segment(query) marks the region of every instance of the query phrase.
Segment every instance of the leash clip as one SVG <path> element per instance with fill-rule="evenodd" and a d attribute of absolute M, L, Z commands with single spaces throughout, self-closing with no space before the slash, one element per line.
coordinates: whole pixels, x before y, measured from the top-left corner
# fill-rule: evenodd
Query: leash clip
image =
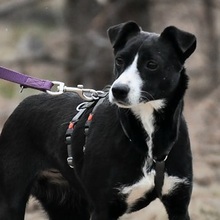
<path fill-rule="evenodd" d="M 77 85 L 77 87 L 66 87 L 65 85 L 64 90 L 66 92 L 74 92 L 78 94 L 83 100 L 88 101 L 92 101 L 97 100 L 101 97 L 104 97 L 105 93 L 106 92 L 100 91 L 99 91 L 92 89 L 84 89 L 83 85 L 79 84 L 81 85 Z"/>
<path fill-rule="evenodd" d="M 57 91 L 54 91 L 46 90 L 47 93 L 51 95 L 60 95 L 64 93 L 65 88 L 65 84 L 63 82 L 57 81 L 52 81 L 53 85 L 53 86 L 57 86 Z"/>
<path fill-rule="evenodd" d="M 62 82 L 57 81 L 53 81 L 52 80 L 53 86 L 57 86 L 56 91 L 54 91 L 46 90 L 47 93 L 51 95 L 59 95 L 64 93 L 65 92 L 73 92 L 79 95 L 83 100 L 87 101 L 91 101 L 98 100 L 100 98 L 105 97 L 107 93 L 103 91 L 99 90 L 98 91 L 93 89 L 84 89 L 83 85 L 77 85 L 77 87 L 68 87 Z"/>
<path fill-rule="evenodd" d="M 65 91 L 74 92 L 78 94 L 83 100 L 88 101 L 92 101 L 96 99 L 96 98 L 92 95 L 96 93 L 96 90 L 92 89 L 84 89 L 83 85 L 77 85 L 77 87 L 65 87 Z"/>

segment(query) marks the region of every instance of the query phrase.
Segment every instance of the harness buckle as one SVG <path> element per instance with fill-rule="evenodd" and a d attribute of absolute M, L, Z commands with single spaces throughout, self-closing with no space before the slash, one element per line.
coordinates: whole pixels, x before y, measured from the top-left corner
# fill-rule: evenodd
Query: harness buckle
<path fill-rule="evenodd" d="M 74 168 L 73 163 L 73 157 L 69 156 L 68 158 L 67 156 L 67 162 L 70 168 Z"/>

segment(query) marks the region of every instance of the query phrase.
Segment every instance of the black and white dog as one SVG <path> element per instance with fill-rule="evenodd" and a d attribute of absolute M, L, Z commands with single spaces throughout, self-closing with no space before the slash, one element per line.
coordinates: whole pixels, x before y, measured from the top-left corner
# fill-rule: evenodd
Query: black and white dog
<path fill-rule="evenodd" d="M 160 35 L 142 31 L 136 23 L 128 22 L 111 27 L 108 31 L 108 35 L 113 46 L 115 58 L 114 73 L 116 78 L 109 91 L 109 96 L 97 107 L 85 142 L 84 128 L 90 110 L 88 109 L 76 125 L 72 138 L 72 146 L 74 169 L 70 168 L 66 162 L 67 152 L 65 141 L 65 134 L 70 120 L 76 113 L 76 106 L 83 101 L 77 95 L 68 93 L 58 96 L 51 96 L 46 94 L 29 97 L 20 104 L 5 123 L 0 139 L 0 220 L 24 220 L 25 207 L 30 194 L 39 199 L 51 220 L 121 220 L 130 213 L 142 209 L 158 197 L 164 205 L 170 220 L 189 220 L 188 209 L 192 188 L 192 159 L 187 128 L 184 118 L 182 114 L 184 93 L 187 88 L 188 80 L 184 67 L 184 62 L 194 51 L 196 47 L 196 39 L 194 35 L 171 26 L 166 28 Z M 155 178 L 158 174 L 155 167 L 164 161 L 165 165 L 164 173 L 160 174 L 163 178 L 160 197 L 158 193 Z"/>

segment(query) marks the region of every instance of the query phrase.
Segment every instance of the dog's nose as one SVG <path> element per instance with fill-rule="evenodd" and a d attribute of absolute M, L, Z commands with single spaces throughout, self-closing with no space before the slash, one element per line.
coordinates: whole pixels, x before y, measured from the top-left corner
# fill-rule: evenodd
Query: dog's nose
<path fill-rule="evenodd" d="M 117 99 L 122 100 L 126 98 L 130 90 L 130 88 L 125 84 L 117 83 L 119 84 L 115 84 L 112 88 L 112 93 L 115 99 Z"/>

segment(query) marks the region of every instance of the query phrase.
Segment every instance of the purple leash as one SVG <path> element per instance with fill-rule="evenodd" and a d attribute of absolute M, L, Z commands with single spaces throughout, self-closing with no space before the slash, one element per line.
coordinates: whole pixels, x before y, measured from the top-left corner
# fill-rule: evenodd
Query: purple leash
<path fill-rule="evenodd" d="M 33 77 L 28 76 L 26 75 L 0 66 L 0 78 L 5 80 L 19 84 L 20 84 L 21 87 L 26 88 L 31 88 L 36 89 L 42 91 L 49 91 L 53 87 L 54 83 L 48 80 L 44 80 Z"/>
<path fill-rule="evenodd" d="M 88 101 L 93 101 L 98 99 L 101 97 L 106 97 L 108 93 L 104 91 L 97 90 L 91 89 L 85 89 L 84 90 L 83 85 L 79 85 L 76 87 L 68 87 L 62 82 L 45 80 L 33 77 L 31 77 L 26 75 L 0 66 L 0 79 L 2 79 L 19 84 L 22 88 L 31 88 L 46 92 L 51 95 L 59 95 L 64 93 L 65 92 L 73 92 L 79 95 L 83 100 Z M 51 91 L 51 90 L 53 86 L 54 86 L 58 87 L 56 91 Z"/>

